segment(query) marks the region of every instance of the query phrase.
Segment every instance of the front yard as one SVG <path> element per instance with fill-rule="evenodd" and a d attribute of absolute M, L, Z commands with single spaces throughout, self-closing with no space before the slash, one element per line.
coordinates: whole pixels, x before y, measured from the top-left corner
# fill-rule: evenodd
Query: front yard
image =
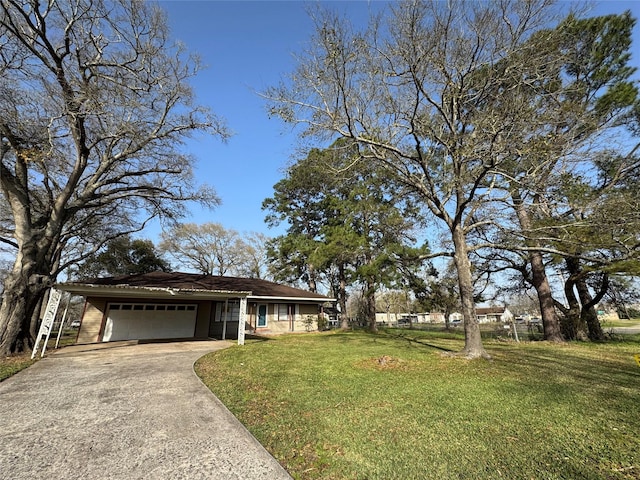
<path fill-rule="evenodd" d="M 17 355 L 6 357 L 0 359 L 0 382 L 20 371 L 26 368 L 35 362 L 35 360 L 31 360 L 31 352 Z"/>
<path fill-rule="evenodd" d="M 213 391 L 296 479 L 573 479 L 640 479 L 640 367 L 633 357 L 640 352 L 640 337 L 634 336 L 614 343 L 553 345 L 542 342 L 515 343 L 501 340 L 484 341 L 494 360 L 472 362 L 447 356 L 446 352 L 462 348 L 462 334 L 395 330 L 375 335 L 359 332 L 294 335 L 253 342 L 203 357 L 196 365 L 197 372 Z"/>
<path fill-rule="evenodd" d="M 18 354 L 2 358 L 0 356 L 0 382 L 31 365 L 40 358 L 40 354 L 42 350 L 42 343 L 40 343 L 38 351 L 34 360 L 31 360 L 32 350 Z M 68 328 L 64 330 L 59 343 L 59 347 L 63 347 L 74 343 L 77 335 L 77 330 Z M 52 352 L 55 347 L 57 331 L 48 341 L 45 355 Z"/>

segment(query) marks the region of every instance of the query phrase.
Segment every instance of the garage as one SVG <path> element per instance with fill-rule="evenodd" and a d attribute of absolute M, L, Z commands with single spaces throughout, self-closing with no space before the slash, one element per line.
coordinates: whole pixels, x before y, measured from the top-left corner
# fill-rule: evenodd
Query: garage
<path fill-rule="evenodd" d="M 114 302 L 108 304 L 107 315 L 102 342 L 141 339 L 166 339 L 193 338 L 195 334 L 197 314 L 197 306 L 193 304 L 138 303 L 126 303 Z"/>

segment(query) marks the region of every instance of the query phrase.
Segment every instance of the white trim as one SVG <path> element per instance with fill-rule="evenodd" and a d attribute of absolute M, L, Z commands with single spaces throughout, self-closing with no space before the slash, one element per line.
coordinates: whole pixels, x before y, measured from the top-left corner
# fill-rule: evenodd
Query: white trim
<path fill-rule="evenodd" d="M 225 305 L 224 314 L 223 325 L 222 340 L 226 340 L 226 333 L 227 323 L 229 315 L 229 298 L 225 299 Z M 218 305 L 219 303 L 215 304 Z"/>
<path fill-rule="evenodd" d="M 133 287 L 128 285 L 118 286 L 107 286 L 91 284 L 78 285 L 70 284 L 58 284 L 55 286 L 61 290 L 80 295 L 87 296 L 101 297 L 162 298 L 187 298 L 195 300 L 200 299 L 210 299 L 232 297 L 236 298 L 249 296 L 252 291 L 214 290 L 192 289 L 176 289 L 156 287 Z"/>
<path fill-rule="evenodd" d="M 253 301 L 258 300 L 280 301 L 281 300 L 285 301 L 289 303 L 302 302 L 322 303 L 329 302 L 335 302 L 337 299 L 329 298 L 324 298 L 302 297 L 293 297 L 271 296 L 256 296 L 249 294 L 246 299 Z"/>
<path fill-rule="evenodd" d="M 190 289 L 175 289 L 159 287 L 136 287 L 128 285 L 112 286 L 93 284 L 84 284 L 80 285 L 68 283 L 60 283 L 55 286 L 59 289 L 73 294 L 98 297 L 161 298 L 167 298 L 168 294 L 172 298 L 179 299 L 188 298 L 194 300 L 205 300 L 223 298 L 247 298 L 253 301 L 263 301 L 274 302 L 283 301 L 292 303 L 297 302 L 324 303 L 329 302 L 336 302 L 335 298 L 325 298 L 311 297 L 252 295 L 252 291 L 216 290 Z"/>
<path fill-rule="evenodd" d="M 237 341 L 238 345 L 244 345 L 245 341 L 245 330 L 247 311 L 247 301 L 246 297 L 241 297 L 240 300 L 239 313 L 238 332 L 237 336 L 239 341 Z"/>

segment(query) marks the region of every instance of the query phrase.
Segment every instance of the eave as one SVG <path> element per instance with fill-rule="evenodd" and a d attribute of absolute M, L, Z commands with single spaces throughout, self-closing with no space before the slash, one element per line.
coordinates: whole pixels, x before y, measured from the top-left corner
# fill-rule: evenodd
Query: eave
<path fill-rule="evenodd" d="M 293 302 L 324 303 L 332 303 L 336 302 L 336 299 L 330 298 L 304 297 L 295 297 L 273 296 L 255 296 L 250 294 L 247 296 L 247 300 L 252 301 L 258 301 L 262 300 L 265 301 L 269 300 L 271 301 L 275 300 L 282 301 Z"/>
<path fill-rule="evenodd" d="M 134 287 L 127 285 L 110 286 L 90 284 L 60 283 L 56 285 L 55 288 L 69 293 L 86 297 L 135 298 L 150 298 L 157 299 L 162 298 L 200 300 L 207 300 L 225 298 L 240 298 L 247 297 L 253 292 L 247 291 L 204 290 L 196 289 L 179 289 L 156 287 Z"/>

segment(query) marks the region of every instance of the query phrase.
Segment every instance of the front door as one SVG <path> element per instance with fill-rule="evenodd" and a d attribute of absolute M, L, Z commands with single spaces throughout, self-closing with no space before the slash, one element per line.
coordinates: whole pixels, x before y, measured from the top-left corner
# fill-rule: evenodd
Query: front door
<path fill-rule="evenodd" d="M 258 307 L 257 319 L 257 323 L 256 327 L 258 328 L 262 328 L 267 327 L 267 305 L 265 304 L 259 304 Z"/>

